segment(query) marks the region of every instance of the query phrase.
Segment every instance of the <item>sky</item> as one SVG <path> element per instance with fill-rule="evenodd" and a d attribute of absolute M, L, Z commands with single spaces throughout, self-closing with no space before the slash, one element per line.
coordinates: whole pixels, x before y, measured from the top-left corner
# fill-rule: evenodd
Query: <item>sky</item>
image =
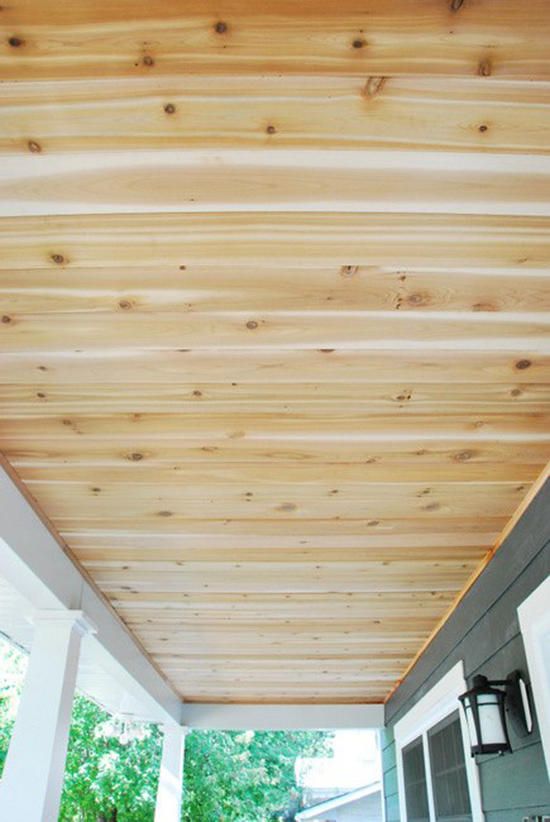
<path fill-rule="evenodd" d="M 378 742 L 378 732 L 369 730 L 343 730 L 335 732 L 332 744 L 333 756 L 315 759 L 301 758 L 295 763 L 299 783 L 310 789 L 321 788 L 337 788 L 344 792 L 380 780 L 380 760 Z"/>

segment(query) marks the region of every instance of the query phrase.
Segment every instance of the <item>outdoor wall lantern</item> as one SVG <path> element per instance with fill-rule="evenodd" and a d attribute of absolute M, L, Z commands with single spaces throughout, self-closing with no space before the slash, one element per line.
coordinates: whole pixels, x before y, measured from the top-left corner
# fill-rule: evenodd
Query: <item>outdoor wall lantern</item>
<path fill-rule="evenodd" d="M 473 678 L 473 687 L 459 697 L 465 713 L 470 739 L 471 755 L 512 752 L 508 731 L 506 718 L 507 714 L 520 737 L 531 733 L 533 729 L 533 718 L 527 686 L 520 671 L 514 671 L 504 680 L 489 681 L 487 677 L 478 675 Z"/>

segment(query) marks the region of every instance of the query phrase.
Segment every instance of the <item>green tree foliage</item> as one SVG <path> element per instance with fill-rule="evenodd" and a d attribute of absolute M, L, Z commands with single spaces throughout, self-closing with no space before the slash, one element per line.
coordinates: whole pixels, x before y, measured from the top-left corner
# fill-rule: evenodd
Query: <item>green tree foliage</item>
<path fill-rule="evenodd" d="M 294 764 L 298 756 L 309 756 L 326 752 L 329 735 L 319 732 L 248 732 L 243 733 L 223 732 L 193 732 L 187 738 L 185 765 L 185 795 L 184 816 L 185 822 L 269 822 L 273 820 L 291 820 L 300 806 L 301 793 L 295 781 Z"/>
<path fill-rule="evenodd" d="M 0 638 L 0 777 L 2 773 L 6 755 L 19 703 L 21 684 L 25 676 L 27 664 L 27 658 L 20 652 Z"/>
<path fill-rule="evenodd" d="M 280 822 L 293 820 L 295 811 L 301 806 L 300 790 L 295 781 L 294 764 L 298 756 L 326 755 L 330 735 L 322 732 L 214 732 L 196 731 L 186 737 L 185 780 L 183 822 Z M 161 732 L 154 726 L 128 726 L 127 730 L 91 701 L 77 694 L 74 705 L 63 794 L 59 822 L 153 822 L 162 740 Z M 26 659 L 8 646 L 0 647 L 0 774 L 12 731 Z"/>
<path fill-rule="evenodd" d="M 160 732 L 153 726 L 147 726 L 144 739 L 131 739 L 124 745 L 119 737 L 109 735 L 105 729 L 112 724 L 109 715 L 85 697 L 77 695 L 75 699 L 68 749 L 65 778 L 59 822 L 146 822 L 153 819 L 162 741 Z"/>

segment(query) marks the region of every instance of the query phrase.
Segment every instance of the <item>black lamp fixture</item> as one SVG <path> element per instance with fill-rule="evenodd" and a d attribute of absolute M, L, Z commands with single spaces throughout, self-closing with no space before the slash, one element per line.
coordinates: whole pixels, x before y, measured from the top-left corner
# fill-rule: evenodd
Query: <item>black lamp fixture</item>
<path fill-rule="evenodd" d="M 471 755 L 512 752 L 507 726 L 506 715 L 510 718 L 518 735 L 525 736 L 533 731 L 533 719 L 530 700 L 525 680 L 520 671 L 514 671 L 504 680 L 489 681 L 487 677 L 478 675 L 473 678 L 473 687 L 459 697 L 465 712 L 470 739 Z"/>

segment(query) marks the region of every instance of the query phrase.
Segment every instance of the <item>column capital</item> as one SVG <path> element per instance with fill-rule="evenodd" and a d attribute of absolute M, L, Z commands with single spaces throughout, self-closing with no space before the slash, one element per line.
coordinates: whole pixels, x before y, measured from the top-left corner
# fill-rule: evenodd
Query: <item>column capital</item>
<path fill-rule="evenodd" d="M 82 636 L 97 633 L 97 627 L 87 616 L 82 610 L 62 609 L 39 609 L 34 612 L 31 618 L 32 623 L 36 626 L 40 624 L 48 624 L 71 625 L 77 628 L 77 629 Z"/>

